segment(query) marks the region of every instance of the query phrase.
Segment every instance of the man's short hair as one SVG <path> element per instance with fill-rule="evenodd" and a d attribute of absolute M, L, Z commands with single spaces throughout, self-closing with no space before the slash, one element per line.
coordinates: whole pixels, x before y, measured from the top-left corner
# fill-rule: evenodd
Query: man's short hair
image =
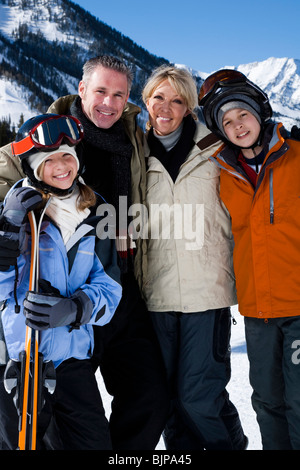
<path fill-rule="evenodd" d="M 101 66 L 106 68 L 111 69 L 126 75 L 128 84 L 128 92 L 130 91 L 133 80 L 133 73 L 130 67 L 123 61 L 114 56 L 108 55 L 103 55 L 88 59 L 83 66 L 83 71 L 82 80 L 87 83 L 91 75 L 97 66 Z"/>

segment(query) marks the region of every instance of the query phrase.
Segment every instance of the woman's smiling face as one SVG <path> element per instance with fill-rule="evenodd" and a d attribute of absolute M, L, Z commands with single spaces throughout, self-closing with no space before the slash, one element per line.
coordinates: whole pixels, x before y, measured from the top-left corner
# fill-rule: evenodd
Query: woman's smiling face
<path fill-rule="evenodd" d="M 158 135 L 167 135 L 176 130 L 180 125 L 183 119 L 189 112 L 188 108 L 184 100 L 171 85 L 168 80 L 163 80 L 156 88 L 146 103 L 149 116 L 150 123 L 153 127 Z"/>

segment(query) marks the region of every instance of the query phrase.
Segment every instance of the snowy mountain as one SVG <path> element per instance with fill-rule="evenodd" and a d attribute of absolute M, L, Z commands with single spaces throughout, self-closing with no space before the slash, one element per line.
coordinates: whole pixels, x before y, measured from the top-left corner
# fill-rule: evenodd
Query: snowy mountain
<path fill-rule="evenodd" d="M 237 69 L 249 77 L 249 79 L 257 84 L 266 92 L 270 100 L 273 110 L 275 118 L 283 122 L 285 126 L 289 129 L 296 123 L 300 124 L 300 60 L 284 58 L 270 58 L 264 61 L 241 65 Z"/>
<path fill-rule="evenodd" d="M 167 59 L 157 57 L 136 44 L 129 38 L 102 22 L 74 3 L 68 0 L 0 0 L 0 118 L 9 119 L 12 125 L 17 126 L 22 112 L 25 120 L 34 114 L 44 112 L 53 100 L 65 94 L 77 92 L 77 84 L 81 77 L 82 66 L 85 60 L 100 53 L 109 53 L 119 56 L 132 65 L 135 75 L 131 96 L 131 100 L 141 105 L 141 89 L 151 70 L 163 63 L 168 63 Z M 268 93 L 274 110 L 275 119 L 280 119 L 289 130 L 294 123 L 300 125 L 300 61 L 292 58 L 270 58 L 265 61 L 242 65 L 237 68 L 248 76 Z M 199 87 L 208 73 L 191 70 Z"/>
<path fill-rule="evenodd" d="M 167 61 L 150 53 L 120 33 L 99 20 L 74 3 L 68 0 L 0 0 L 0 116 L 11 117 L 12 123 L 17 124 L 22 111 L 25 119 L 37 112 L 44 112 L 52 101 L 61 95 L 77 92 L 77 84 L 81 77 L 83 63 L 89 58 L 101 53 L 115 54 L 132 65 L 135 76 L 131 94 L 132 100 L 139 103 L 141 99 L 141 87 L 152 69 Z"/>

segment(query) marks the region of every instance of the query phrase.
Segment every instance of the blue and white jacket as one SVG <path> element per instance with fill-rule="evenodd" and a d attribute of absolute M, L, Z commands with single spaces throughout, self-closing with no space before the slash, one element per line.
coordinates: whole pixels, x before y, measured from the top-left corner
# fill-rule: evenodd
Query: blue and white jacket
<path fill-rule="evenodd" d="M 42 222 L 39 243 L 39 249 L 40 279 L 45 279 L 65 297 L 71 296 L 76 290 L 81 289 L 87 294 L 93 303 L 93 312 L 90 322 L 70 331 L 69 325 L 46 330 L 40 332 L 40 343 L 39 350 L 43 355 L 45 361 L 52 360 L 56 367 L 68 358 L 86 359 L 91 357 L 94 345 L 93 325 L 101 326 L 107 324 L 112 318 L 121 298 L 120 274 L 117 262 L 117 254 L 113 240 L 106 239 L 102 240 L 96 236 L 96 227 L 99 217 L 88 217 L 77 228 L 65 247 L 59 229 L 47 218 Z M 29 222 L 25 228 L 25 242 L 21 254 L 18 259 L 18 271 L 17 298 L 21 309 L 20 313 L 15 313 L 15 299 L 14 294 L 15 268 L 11 267 L 7 272 L 0 272 L 0 301 L 2 305 L 1 318 L 6 346 L 9 358 L 19 360 L 19 353 L 25 348 L 25 317 L 23 313 L 23 300 L 29 288 L 31 238 Z"/>

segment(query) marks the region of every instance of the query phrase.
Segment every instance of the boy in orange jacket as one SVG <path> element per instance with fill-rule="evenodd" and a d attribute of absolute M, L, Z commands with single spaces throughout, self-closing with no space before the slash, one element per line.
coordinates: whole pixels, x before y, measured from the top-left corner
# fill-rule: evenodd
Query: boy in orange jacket
<path fill-rule="evenodd" d="M 271 122 L 272 111 L 267 95 L 244 75 L 236 70 L 221 70 L 207 77 L 200 89 L 199 100 L 208 129 L 222 138 L 224 144 L 210 159 L 220 167 L 220 195 L 231 215 L 234 240 L 234 266 L 240 314 L 244 315 L 248 356 L 250 363 L 250 381 L 253 388 L 252 403 L 256 413 L 262 437 L 263 449 L 273 450 L 300 449 L 300 284 L 299 280 L 300 262 L 300 142 L 290 139 L 282 124 Z"/>

